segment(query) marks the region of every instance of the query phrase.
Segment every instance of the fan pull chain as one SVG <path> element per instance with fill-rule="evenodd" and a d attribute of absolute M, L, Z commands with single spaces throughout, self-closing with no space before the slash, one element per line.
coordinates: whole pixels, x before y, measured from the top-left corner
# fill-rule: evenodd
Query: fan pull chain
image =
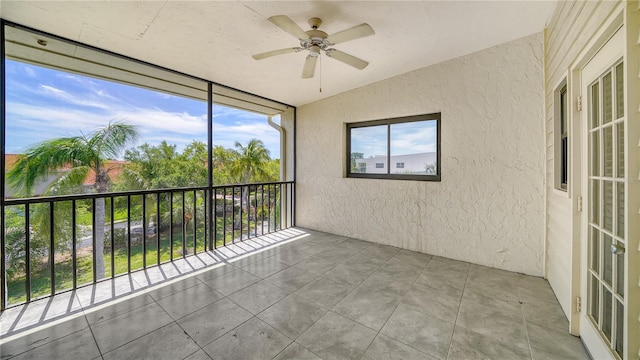
<path fill-rule="evenodd" d="M 320 64 L 319 69 L 319 91 L 321 94 L 322 90 L 322 57 L 320 53 L 319 56 L 318 54 Z"/>

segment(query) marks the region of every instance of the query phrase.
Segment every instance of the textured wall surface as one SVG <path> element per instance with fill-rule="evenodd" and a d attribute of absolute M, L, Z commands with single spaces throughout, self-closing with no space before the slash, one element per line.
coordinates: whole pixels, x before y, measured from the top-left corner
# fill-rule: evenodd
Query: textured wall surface
<path fill-rule="evenodd" d="M 544 268 L 544 133 L 543 34 L 539 33 L 508 43 L 366 86 L 343 94 L 298 108 L 297 127 L 297 225 L 338 234 L 508 270 L 541 276 Z M 442 112 L 442 182 L 430 182 L 344 178 L 345 157 L 345 123 L 428 113 Z"/>

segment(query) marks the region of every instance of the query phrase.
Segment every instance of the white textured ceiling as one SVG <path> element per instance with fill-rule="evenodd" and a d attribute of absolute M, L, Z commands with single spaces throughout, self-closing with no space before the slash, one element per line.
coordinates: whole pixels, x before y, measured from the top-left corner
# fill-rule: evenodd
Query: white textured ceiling
<path fill-rule="evenodd" d="M 4 19 L 57 35 L 152 63 L 289 104 L 298 106 L 397 75 L 542 31 L 556 6 L 554 1 L 239 1 L 12 1 L 0 0 L 0 16 Z M 357 70 L 333 59 L 323 57 L 313 79 L 300 79 L 305 53 L 293 53 L 256 61 L 250 55 L 276 49 L 298 46 L 298 41 L 268 21 L 268 16 L 288 15 L 303 29 L 308 30 L 307 18 L 318 17 L 324 21 L 320 29 L 331 34 L 365 22 L 371 25 L 377 33 L 373 36 L 340 44 L 335 48 L 371 62 L 365 70 Z"/>

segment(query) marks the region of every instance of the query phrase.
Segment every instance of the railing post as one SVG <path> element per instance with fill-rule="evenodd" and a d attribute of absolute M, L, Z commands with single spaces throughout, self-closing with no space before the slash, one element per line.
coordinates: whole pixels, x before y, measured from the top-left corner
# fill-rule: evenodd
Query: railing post
<path fill-rule="evenodd" d="M 26 300 L 28 303 L 31 299 L 31 276 L 30 253 L 30 208 L 29 204 L 25 204 L 25 272 L 26 278 L 25 284 Z"/>
<path fill-rule="evenodd" d="M 181 217 L 182 243 L 182 257 L 185 258 L 188 251 L 186 238 L 185 207 L 185 191 L 182 191 L 181 196 L 182 209 L 181 212 Z"/>
<path fill-rule="evenodd" d="M 96 249 L 97 241 L 96 236 L 97 238 L 96 215 L 96 200 L 94 197 L 92 200 L 92 248 L 93 246 L 92 252 L 93 256 L 92 267 L 93 282 L 95 283 L 97 279 L 97 268 L 96 264 L 97 260 L 97 256 Z"/>
<path fill-rule="evenodd" d="M 156 237 L 157 257 L 157 264 L 160 265 L 161 261 L 161 254 L 160 249 L 161 245 L 160 240 L 160 211 L 161 213 L 160 206 L 160 200 L 161 198 L 160 193 L 159 191 L 156 195 L 156 216 L 155 233 Z"/>
<path fill-rule="evenodd" d="M 115 199 L 112 195 L 110 198 L 110 220 L 111 218 L 110 227 L 110 251 L 111 255 L 110 259 L 111 271 L 111 279 L 115 278 L 115 226 L 114 221 L 115 213 L 114 206 L 115 208 L 114 201 Z"/>
<path fill-rule="evenodd" d="M 76 222 L 77 218 L 76 211 L 76 201 L 75 198 L 72 202 L 72 260 L 73 282 L 73 289 L 75 290 L 77 287 L 77 246 L 77 229 Z"/>
<path fill-rule="evenodd" d="M 128 195 L 127 198 L 127 267 L 128 271 L 126 272 L 130 273 L 131 271 L 131 195 Z"/>
<path fill-rule="evenodd" d="M 174 243 L 173 226 L 173 219 L 174 221 L 173 214 L 173 191 L 169 191 L 169 208 L 170 218 L 169 227 L 170 237 L 169 235 L 170 243 L 170 260 L 173 261 L 173 247 Z"/>
<path fill-rule="evenodd" d="M 142 194 L 142 255 L 143 269 L 146 269 L 147 265 L 146 257 L 147 253 L 146 245 L 147 241 L 147 233 L 146 224 L 147 220 L 146 215 L 146 194 Z"/>
<path fill-rule="evenodd" d="M 49 255 L 50 282 L 51 295 L 55 295 L 55 240 L 54 236 L 55 232 L 54 207 L 54 203 L 52 200 L 49 204 L 49 226 L 50 230 Z"/>

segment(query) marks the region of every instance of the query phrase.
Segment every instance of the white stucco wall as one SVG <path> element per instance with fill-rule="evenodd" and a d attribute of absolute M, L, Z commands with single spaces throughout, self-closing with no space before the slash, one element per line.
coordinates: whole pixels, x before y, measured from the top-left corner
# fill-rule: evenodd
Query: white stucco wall
<path fill-rule="evenodd" d="M 389 79 L 297 108 L 297 225 L 319 230 L 508 270 L 542 276 L 544 267 L 544 130 L 543 37 L 541 33 Z M 429 113 L 442 112 L 442 182 L 425 182 L 345 178 L 344 123 Z M 364 71 L 376 71 L 373 65 Z"/>

